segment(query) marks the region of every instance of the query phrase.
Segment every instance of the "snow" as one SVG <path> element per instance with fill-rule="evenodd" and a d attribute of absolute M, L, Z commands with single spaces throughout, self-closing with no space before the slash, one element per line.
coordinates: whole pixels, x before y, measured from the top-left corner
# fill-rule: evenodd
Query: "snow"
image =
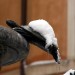
<path fill-rule="evenodd" d="M 46 43 L 45 48 L 49 48 L 48 47 L 53 44 L 57 46 L 58 46 L 57 41 L 57 37 L 56 39 L 54 31 L 51 25 L 46 21 L 42 19 L 38 19 L 40 20 L 36 20 L 32 21 L 28 24 L 30 28 L 34 29 L 32 30 L 38 32 L 46 39 Z"/>
<path fill-rule="evenodd" d="M 64 75 L 70 75 L 70 73 L 74 74 L 75 70 L 70 69 L 70 70 L 65 73 Z"/>

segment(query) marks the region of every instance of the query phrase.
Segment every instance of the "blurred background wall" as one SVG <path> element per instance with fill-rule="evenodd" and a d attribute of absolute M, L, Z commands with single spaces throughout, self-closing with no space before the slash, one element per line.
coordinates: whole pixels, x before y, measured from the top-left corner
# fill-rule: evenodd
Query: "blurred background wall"
<path fill-rule="evenodd" d="M 0 25 L 4 25 L 5 27 L 5 23 L 7 19 L 11 19 L 18 22 L 19 23 L 21 23 L 21 0 L 0 0 Z"/>
<path fill-rule="evenodd" d="M 67 0 L 0 0 L 0 25 L 4 26 L 8 26 L 5 23 L 7 19 L 10 19 L 15 21 L 20 25 L 24 24 L 28 24 L 30 21 L 38 19 L 44 19 L 48 21 L 52 26 L 55 32 L 56 36 L 58 39 L 58 41 L 60 52 L 62 59 L 65 59 L 67 56 Z M 46 60 L 53 60 L 52 56 L 47 54 L 47 53 L 43 51 L 37 47 L 33 45 L 30 45 L 30 52 L 26 61 L 27 64 L 29 64 L 35 61 Z M 19 68 L 20 64 L 19 62 L 17 63 L 16 63 L 12 65 L 7 66 L 2 68 L 2 71 L 6 71 L 9 70 Z"/>

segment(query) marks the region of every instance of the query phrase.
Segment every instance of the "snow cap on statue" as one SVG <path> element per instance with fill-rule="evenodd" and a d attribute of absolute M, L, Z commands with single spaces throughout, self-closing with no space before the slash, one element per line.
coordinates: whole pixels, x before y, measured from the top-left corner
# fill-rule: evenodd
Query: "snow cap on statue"
<path fill-rule="evenodd" d="M 46 20 L 40 19 L 38 20 L 36 20 L 32 21 L 28 24 L 30 28 L 34 29 L 32 30 L 38 32 L 39 33 L 46 39 L 46 43 L 45 48 L 48 48 L 49 46 L 54 44 L 54 45 L 58 47 L 57 38 L 56 39 L 54 31 L 52 27 Z"/>

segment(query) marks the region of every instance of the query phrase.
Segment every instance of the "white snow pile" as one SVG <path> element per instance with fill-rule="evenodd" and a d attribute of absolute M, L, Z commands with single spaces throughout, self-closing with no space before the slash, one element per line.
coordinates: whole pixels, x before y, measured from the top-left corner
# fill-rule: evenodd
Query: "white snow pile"
<path fill-rule="evenodd" d="M 46 43 L 45 48 L 47 48 L 51 45 L 53 44 L 57 46 L 58 48 L 57 39 L 55 36 L 55 34 L 51 25 L 46 21 L 42 19 L 38 20 L 36 20 L 32 21 L 28 24 L 31 29 L 32 27 L 33 31 L 35 31 L 39 33 L 46 39 Z"/>
<path fill-rule="evenodd" d="M 69 69 L 71 70 L 67 71 L 64 75 L 70 75 L 71 72 L 73 75 L 74 75 L 75 70 Z"/>

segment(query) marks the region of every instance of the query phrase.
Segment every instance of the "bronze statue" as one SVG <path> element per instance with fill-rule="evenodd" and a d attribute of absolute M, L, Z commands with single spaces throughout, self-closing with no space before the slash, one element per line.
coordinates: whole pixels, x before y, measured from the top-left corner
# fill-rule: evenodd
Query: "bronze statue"
<path fill-rule="evenodd" d="M 9 27 L 12 27 L 10 28 L 4 27 L 0 27 L 0 67 L 3 66 L 14 63 L 18 61 L 22 61 L 24 59 L 25 60 L 29 52 L 29 43 L 31 43 L 39 47 L 43 50 L 50 53 L 53 57 L 57 63 L 61 63 L 60 62 L 59 56 L 60 58 L 58 48 L 54 45 L 48 47 L 48 49 L 45 48 L 45 41 L 46 41 L 44 37 L 42 36 L 37 32 L 33 32 L 32 29 L 28 28 L 28 26 L 26 25 L 24 26 L 26 28 L 23 28 L 23 26 L 22 26 L 20 26 L 15 22 L 11 20 L 7 20 L 6 23 Z"/>

